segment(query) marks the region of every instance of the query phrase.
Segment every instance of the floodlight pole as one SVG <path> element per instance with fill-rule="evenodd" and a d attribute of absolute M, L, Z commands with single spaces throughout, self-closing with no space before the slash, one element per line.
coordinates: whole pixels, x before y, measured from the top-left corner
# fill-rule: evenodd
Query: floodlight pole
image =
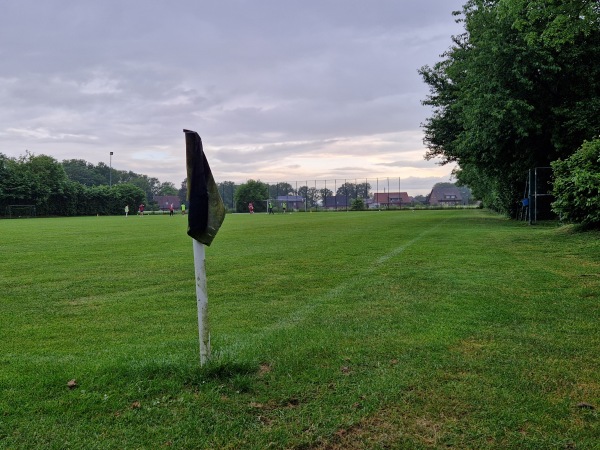
<path fill-rule="evenodd" d="M 199 242 L 195 239 L 192 239 L 193 245 L 194 262 L 196 279 L 196 290 L 200 349 L 200 363 L 202 367 L 205 364 L 210 356 L 210 336 L 208 324 L 208 302 L 206 276 L 205 263 L 205 245 Z"/>
<path fill-rule="evenodd" d="M 109 187 L 112 187 L 112 157 L 113 153 L 111 150 L 109 157 Z"/>
<path fill-rule="evenodd" d="M 399 183 L 399 206 L 401 210 L 402 208 L 402 204 L 401 187 L 401 179 L 402 178 L 398 177 Z"/>

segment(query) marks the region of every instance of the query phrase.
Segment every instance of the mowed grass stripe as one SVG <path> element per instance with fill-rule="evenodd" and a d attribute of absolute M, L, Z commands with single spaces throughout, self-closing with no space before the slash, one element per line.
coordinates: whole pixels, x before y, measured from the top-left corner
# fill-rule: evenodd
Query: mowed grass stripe
<path fill-rule="evenodd" d="M 257 333 L 253 333 L 251 341 L 246 340 L 243 345 L 237 344 L 234 348 L 236 353 L 231 353 L 234 355 L 245 347 L 249 347 L 257 345 L 257 341 L 271 340 L 274 333 L 276 333 L 287 328 L 300 327 L 304 321 L 316 320 L 316 316 L 323 314 L 324 307 L 323 303 L 331 303 L 332 300 L 343 298 L 350 292 L 356 290 L 360 291 L 365 279 L 370 278 L 380 265 L 384 264 L 390 259 L 396 257 L 411 246 L 416 243 L 434 229 L 440 226 L 444 222 L 439 222 L 424 231 L 420 231 L 416 237 L 405 243 L 393 249 L 383 256 L 377 257 L 364 267 L 361 272 L 348 279 L 344 279 L 338 284 L 329 288 L 325 293 L 318 296 L 305 298 L 302 302 L 298 304 L 296 309 L 290 312 L 287 316 L 281 317 L 278 321 L 263 328 Z M 221 349 L 223 353 L 229 354 L 228 349 Z M 372 259 L 376 255 L 368 254 L 368 258 Z"/>

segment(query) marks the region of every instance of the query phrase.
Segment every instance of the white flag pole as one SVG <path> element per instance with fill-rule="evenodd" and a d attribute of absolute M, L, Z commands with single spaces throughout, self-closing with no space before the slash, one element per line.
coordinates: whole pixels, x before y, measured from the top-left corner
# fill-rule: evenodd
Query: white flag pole
<path fill-rule="evenodd" d="M 208 324 L 208 301 L 205 262 L 205 245 L 193 239 L 193 246 L 196 286 L 197 307 L 198 315 L 199 336 L 200 350 L 200 364 L 204 365 L 210 356 L 210 334 Z"/>
<path fill-rule="evenodd" d="M 208 302 L 206 276 L 205 263 L 205 245 L 193 239 L 193 246 L 196 286 L 197 305 L 198 315 L 199 336 L 200 350 L 200 365 L 204 365 L 210 356 L 210 336 L 208 324 Z"/>

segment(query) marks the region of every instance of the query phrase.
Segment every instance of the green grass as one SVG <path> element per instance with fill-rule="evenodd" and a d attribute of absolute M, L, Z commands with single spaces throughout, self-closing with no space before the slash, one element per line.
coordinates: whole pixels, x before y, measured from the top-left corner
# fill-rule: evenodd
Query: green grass
<path fill-rule="evenodd" d="M 102 449 L 211 448 L 241 449 L 286 448 L 325 449 L 394 448 L 599 448 L 600 368 L 600 233 L 578 233 L 549 224 L 533 227 L 478 210 L 459 211 L 363 212 L 229 215 L 207 254 L 209 313 L 213 355 L 211 361 L 200 369 L 192 246 L 183 216 L 114 217 L 2 220 L 0 228 L 0 448 Z M 74 378 L 78 386 L 70 390 L 66 383 Z"/>

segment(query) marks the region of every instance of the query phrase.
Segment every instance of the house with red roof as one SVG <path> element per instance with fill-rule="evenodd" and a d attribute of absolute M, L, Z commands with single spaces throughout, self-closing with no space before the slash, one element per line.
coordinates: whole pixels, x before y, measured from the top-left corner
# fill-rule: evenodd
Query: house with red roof
<path fill-rule="evenodd" d="M 374 209 L 381 208 L 400 207 L 403 205 L 409 205 L 413 200 L 408 196 L 407 192 L 385 192 L 383 193 L 374 193 L 373 198 L 371 202 L 369 202 L 369 207 Z"/>

